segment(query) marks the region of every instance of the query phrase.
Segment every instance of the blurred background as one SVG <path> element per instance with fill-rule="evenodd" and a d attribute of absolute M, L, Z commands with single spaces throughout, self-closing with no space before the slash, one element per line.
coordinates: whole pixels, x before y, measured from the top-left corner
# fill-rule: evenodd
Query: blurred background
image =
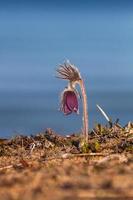
<path fill-rule="evenodd" d="M 82 108 L 80 105 L 80 115 L 74 115 L 64 116 L 59 110 L 59 99 L 60 93 L 66 85 L 66 82 L 55 78 L 55 69 L 67 59 L 68 59 L 80 69 L 81 73 L 85 80 L 88 98 L 89 119 L 91 128 L 98 122 L 104 124 L 108 123 L 106 121 L 96 108 L 96 104 L 99 104 L 114 121 L 118 118 L 123 126 L 129 121 L 133 120 L 133 38 L 133 13 L 132 11 L 133 5 L 132 1 L 91 1 L 87 0 L 79 1 L 43 1 L 25 0 L 21 1 L 17 0 L 6 0 L 0 3 L 0 137 L 9 137 L 18 134 L 34 134 L 43 130 L 49 127 L 61 134 L 68 134 L 80 131 L 82 126 Z"/>

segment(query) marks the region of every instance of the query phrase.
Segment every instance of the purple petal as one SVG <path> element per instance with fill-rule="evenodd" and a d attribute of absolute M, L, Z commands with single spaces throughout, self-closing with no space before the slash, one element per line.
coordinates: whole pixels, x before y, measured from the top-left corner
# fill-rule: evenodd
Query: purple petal
<path fill-rule="evenodd" d="M 72 113 L 72 112 L 68 107 L 67 105 L 64 105 L 63 110 L 64 114 L 66 114 L 67 115 Z"/>
<path fill-rule="evenodd" d="M 69 91 L 65 91 L 63 95 L 63 103 L 62 101 L 63 105 L 62 104 L 63 108 L 62 110 L 64 113 L 64 114 L 68 115 L 66 114 L 71 114 L 72 112 L 76 112 L 77 114 L 78 110 L 78 102 L 77 97 L 74 91 L 73 91 L 67 90 Z"/>
<path fill-rule="evenodd" d="M 66 99 L 66 103 L 68 107 L 71 111 L 77 112 L 78 110 L 78 102 L 77 97 L 75 93 L 76 92 L 70 91 L 67 93 Z"/>
<path fill-rule="evenodd" d="M 72 113 L 71 108 L 70 110 L 66 103 L 67 91 L 64 91 L 62 95 L 61 105 L 61 109 L 64 114 L 67 115 Z"/>

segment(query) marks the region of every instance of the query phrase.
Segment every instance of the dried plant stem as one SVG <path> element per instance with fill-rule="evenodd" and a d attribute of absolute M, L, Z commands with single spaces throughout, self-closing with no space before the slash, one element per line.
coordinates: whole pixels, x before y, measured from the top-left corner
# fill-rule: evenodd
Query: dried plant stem
<path fill-rule="evenodd" d="M 104 112 L 103 110 L 98 104 L 96 105 L 97 107 L 105 118 L 109 123 L 110 120 L 106 113 L 105 114 L 105 110 Z"/>
<path fill-rule="evenodd" d="M 49 158 L 47 158 L 43 161 L 49 161 L 59 159 L 69 159 L 79 157 L 91 157 L 95 156 L 96 158 L 96 156 L 101 157 L 105 157 L 110 155 L 107 153 L 84 153 L 76 154 L 68 153 L 64 153 L 63 155 L 55 157 Z"/>
<path fill-rule="evenodd" d="M 79 82 L 79 83 L 81 90 L 82 96 L 83 110 L 83 136 L 85 140 L 86 143 L 88 143 L 88 127 L 89 129 L 88 124 L 88 110 L 87 101 L 87 97 L 85 88 L 84 81 L 81 79 Z"/>
<path fill-rule="evenodd" d="M 97 107 L 105 118 L 108 122 L 111 128 L 112 126 L 112 122 L 103 109 L 97 104 L 96 107 L 97 105 Z"/>
<path fill-rule="evenodd" d="M 6 170 L 16 167 L 21 167 L 23 165 L 21 163 L 16 165 L 11 165 L 0 167 L 0 171 L 5 170 Z"/>
<path fill-rule="evenodd" d="M 85 157 L 98 156 L 103 156 L 101 157 L 109 156 L 109 154 L 107 153 L 82 153 L 76 154 L 66 153 L 62 155 L 62 158 L 68 158 L 81 157 Z"/>

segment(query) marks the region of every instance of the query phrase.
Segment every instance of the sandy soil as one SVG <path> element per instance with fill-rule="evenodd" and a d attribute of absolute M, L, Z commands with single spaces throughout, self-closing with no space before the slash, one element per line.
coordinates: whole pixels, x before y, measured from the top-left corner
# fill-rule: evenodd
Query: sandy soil
<path fill-rule="evenodd" d="M 97 198 L 108 199 L 133 199 L 133 124 L 129 123 L 126 127 L 122 127 L 118 124 L 114 124 L 112 128 L 105 127 L 98 125 L 93 129 L 89 135 L 89 147 L 84 150 L 80 148 L 80 135 L 74 134 L 66 137 L 62 137 L 50 129 L 47 130 L 34 136 L 17 136 L 14 138 L 8 140 L 0 139 L 0 200 L 50 200 L 88 199 L 92 198 L 99 199 Z"/>

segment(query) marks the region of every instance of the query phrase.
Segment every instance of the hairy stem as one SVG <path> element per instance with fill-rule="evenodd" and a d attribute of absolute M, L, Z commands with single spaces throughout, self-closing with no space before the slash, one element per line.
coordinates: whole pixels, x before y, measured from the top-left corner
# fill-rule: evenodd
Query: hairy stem
<path fill-rule="evenodd" d="M 85 140 L 86 143 L 88 143 L 88 110 L 87 101 L 87 97 L 85 88 L 84 81 L 81 79 L 79 82 L 79 83 L 81 90 L 82 96 L 83 110 L 83 136 Z"/>

